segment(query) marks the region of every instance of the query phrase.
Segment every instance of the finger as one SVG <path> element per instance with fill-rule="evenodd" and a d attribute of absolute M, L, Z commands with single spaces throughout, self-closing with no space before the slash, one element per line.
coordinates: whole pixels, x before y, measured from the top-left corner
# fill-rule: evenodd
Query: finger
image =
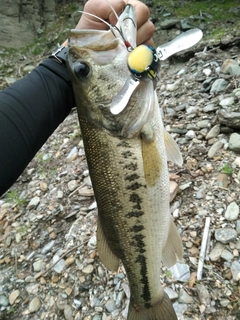
<path fill-rule="evenodd" d="M 151 46 L 155 45 L 152 39 L 153 33 L 154 35 L 155 28 L 152 22 L 149 20 L 150 14 L 149 8 L 143 3 L 137 0 L 125 0 L 126 4 L 131 4 L 134 8 L 136 17 L 137 27 L 137 45 L 139 45 L 143 43 Z"/>
<path fill-rule="evenodd" d="M 112 6 L 119 16 L 124 9 L 126 4 L 123 0 L 108 0 L 108 4 L 107 1 L 92 0 L 88 0 L 84 7 L 84 12 L 89 12 L 94 15 L 106 21 L 111 24 L 116 24 L 117 20 L 117 18 L 111 7 Z M 76 28 L 83 29 L 81 28 L 88 29 L 86 28 L 92 29 L 96 29 L 105 30 L 109 29 L 109 27 L 101 21 L 98 19 L 92 16 L 86 15 L 88 14 L 83 14 Z M 111 5 L 110 7 L 109 2 Z"/>
<path fill-rule="evenodd" d="M 147 22 L 150 16 L 150 12 L 148 7 L 143 3 L 139 1 L 135 0 L 125 0 L 126 4 L 130 4 L 134 7 L 137 23 L 137 28 L 139 28 Z"/>
<path fill-rule="evenodd" d="M 139 28 L 137 32 L 137 45 L 143 44 L 143 43 L 150 46 L 154 46 L 154 43 L 152 37 L 154 33 L 155 29 L 154 25 L 153 24 L 150 20 L 146 20 L 148 21 L 146 22 L 140 27 Z"/>

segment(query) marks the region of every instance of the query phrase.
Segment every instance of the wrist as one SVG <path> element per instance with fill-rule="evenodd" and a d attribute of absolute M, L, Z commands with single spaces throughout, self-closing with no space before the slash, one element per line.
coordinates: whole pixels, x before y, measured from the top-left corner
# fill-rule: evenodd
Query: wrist
<path fill-rule="evenodd" d="M 66 65 L 66 60 L 68 52 L 68 48 L 64 46 L 62 46 L 58 47 L 56 50 L 55 49 L 49 57 L 50 58 L 55 61 L 59 63 L 59 64 Z"/>

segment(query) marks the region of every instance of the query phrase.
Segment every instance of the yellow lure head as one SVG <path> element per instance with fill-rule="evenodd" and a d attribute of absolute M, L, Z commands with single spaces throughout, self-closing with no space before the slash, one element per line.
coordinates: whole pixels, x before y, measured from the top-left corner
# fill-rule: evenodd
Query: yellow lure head
<path fill-rule="evenodd" d="M 145 45 L 140 45 L 130 52 L 128 58 L 128 67 L 133 76 L 139 79 L 141 78 L 145 78 L 149 77 L 150 79 L 154 79 L 157 77 L 157 73 L 159 69 L 160 61 L 156 53 L 156 51 L 153 47 Z"/>

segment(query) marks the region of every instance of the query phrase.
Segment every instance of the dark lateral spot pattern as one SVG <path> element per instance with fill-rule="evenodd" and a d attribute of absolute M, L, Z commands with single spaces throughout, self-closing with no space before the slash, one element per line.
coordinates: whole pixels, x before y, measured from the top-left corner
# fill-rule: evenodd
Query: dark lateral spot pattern
<path fill-rule="evenodd" d="M 151 295 L 148 281 L 147 272 L 147 267 L 146 258 L 143 254 L 139 254 L 135 262 L 140 264 L 141 282 L 143 285 L 143 291 L 142 295 L 141 295 L 145 302 L 145 307 L 149 308 L 151 306 L 149 302 L 150 300 L 151 302 Z"/>
<path fill-rule="evenodd" d="M 130 175 L 129 175 L 125 177 L 125 180 L 128 181 L 133 181 L 139 178 L 139 175 L 135 173 Z"/>
<path fill-rule="evenodd" d="M 144 248 L 145 246 L 145 244 L 143 240 L 145 236 L 142 234 L 138 233 L 134 235 L 133 238 L 136 242 L 137 248 Z"/>
<path fill-rule="evenodd" d="M 133 183 L 131 185 L 127 186 L 127 189 L 132 190 L 136 190 L 142 187 L 146 187 L 146 186 L 141 184 L 137 182 Z"/>
<path fill-rule="evenodd" d="M 136 233 L 141 231 L 145 228 L 144 227 L 143 225 L 136 225 L 129 229 L 131 232 L 135 232 Z"/>
<path fill-rule="evenodd" d="M 127 150 L 127 151 L 122 152 L 122 156 L 126 159 L 132 157 L 132 155 L 133 155 L 131 151 Z"/>
<path fill-rule="evenodd" d="M 117 147 L 120 147 L 131 148 L 131 145 L 125 140 L 121 140 L 117 145 Z"/>
<path fill-rule="evenodd" d="M 125 165 L 125 169 L 133 171 L 136 171 L 138 169 L 138 165 L 136 161 L 136 163 L 131 162 L 133 163 L 127 164 Z"/>
<path fill-rule="evenodd" d="M 135 210 L 137 211 L 131 210 L 133 211 L 128 212 L 126 215 L 127 218 L 131 218 L 134 217 L 138 218 L 142 216 L 144 213 L 143 211 L 139 211 Z"/>
<path fill-rule="evenodd" d="M 119 146 L 123 148 L 121 153 L 122 157 L 122 160 L 126 162 L 124 166 L 126 186 L 126 190 L 130 190 L 129 199 L 129 211 L 125 213 L 125 217 L 129 219 L 130 225 L 131 225 L 128 230 L 130 238 L 130 245 L 134 253 L 135 258 L 135 262 L 137 263 L 140 270 L 140 274 L 142 287 L 141 294 L 142 297 L 145 302 L 145 307 L 150 309 L 151 305 L 151 295 L 148 281 L 147 262 L 145 255 L 146 249 L 144 230 L 145 229 L 144 224 L 141 220 L 141 218 L 144 214 L 142 206 L 143 198 L 142 200 L 141 195 L 146 187 L 146 185 L 140 177 L 138 170 L 138 159 L 134 158 L 133 150 L 130 151 L 130 147 L 126 141 L 120 141 Z"/>
<path fill-rule="evenodd" d="M 130 201 L 134 203 L 133 208 L 136 209 L 140 210 L 141 208 L 141 204 L 142 200 L 138 194 L 136 193 L 132 193 L 130 196 Z"/>

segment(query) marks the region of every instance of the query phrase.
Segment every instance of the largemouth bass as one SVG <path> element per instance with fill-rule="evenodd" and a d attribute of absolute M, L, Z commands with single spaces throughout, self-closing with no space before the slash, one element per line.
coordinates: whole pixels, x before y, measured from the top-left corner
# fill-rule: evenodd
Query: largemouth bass
<path fill-rule="evenodd" d="M 182 244 L 176 228 L 171 217 L 169 207 L 169 183 L 166 148 L 170 147 L 168 153 L 173 158 L 181 159 L 179 151 L 171 137 L 166 135 L 161 118 L 157 97 L 151 79 L 142 81 L 132 95 L 126 107 L 118 114 L 112 114 L 110 110 L 111 101 L 120 91 L 129 75 L 127 64 L 128 53 L 120 35 L 113 35 L 112 31 L 82 30 L 71 30 L 69 41 L 68 68 L 71 74 L 81 130 L 90 174 L 98 207 L 97 246 L 100 259 L 108 269 L 117 271 L 121 259 L 128 277 L 131 293 L 128 316 L 127 320 L 170 320 L 177 319 L 174 309 L 160 282 L 160 265 L 162 260 L 168 267 L 176 263 L 176 256 L 182 259 Z M 136 38 L 136 30 L 133 22 L 135 18 L 132 6 L 128 5 L 123 14 L 129 16 L 131 20 L 122 20 L 129 34 Z"/>

